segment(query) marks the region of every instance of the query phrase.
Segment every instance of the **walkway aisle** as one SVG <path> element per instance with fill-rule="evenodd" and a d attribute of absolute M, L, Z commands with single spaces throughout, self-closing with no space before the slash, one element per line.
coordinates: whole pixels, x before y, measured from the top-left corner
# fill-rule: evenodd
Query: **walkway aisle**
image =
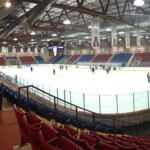
<path fill-rule="evenodd" d="M 0 111 L 0 150 L 12 150 L 12 146 L 18 144 L 22 143 L 21 142 L 20 134 L 19 129 L 17 122 L 17 120 L 14 112 L 13 109 L 7 109 L 9 110 L 4 110 Z"/>

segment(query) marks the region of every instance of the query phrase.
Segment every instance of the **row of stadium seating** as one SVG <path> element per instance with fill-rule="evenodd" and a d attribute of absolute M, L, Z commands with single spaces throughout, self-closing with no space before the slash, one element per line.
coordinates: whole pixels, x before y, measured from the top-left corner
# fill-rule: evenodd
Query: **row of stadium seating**
<path fill-rule="evenodd" d="M 117 54 L 113 55 L 111 54 L 107 54 L 89 55 L 72 55 L 64 56 L 66 55 L 60 56 L 56 56 L 51 58 L 49 62 L 49 63 L 54 64 L 59 64 L 61 63 L 68 64 L 87 63 L 107 63 L 105 62 L 113 63 L 117 63 L 124 67 L 126 66 L 130 59 L 131 58 L 132 60 L 129 66 L 146 67 L 150 66 L 150 53 L 138 53 L 134 54 L 128 53 L 119 53 L 121 54 Z M 138 63 L 140 64 L 135 64 L 136 61 L 140 62 Z M 134 56 L 133 58 L 131 57 Z M 64 61 L 61 61 L 62 60 Z"/>
<path fill-rule="evenodd" d="M 41 56 L 35 56 L 35 59 L 31 56 L 23 56 L 19 57 L 19 58 L 23 65 L 34 64 L 38 64 L 35 62 L 37 61 L 39 65 L 40 64 L 45 64 L 45 63 Z M 3 65 L 1 66 L 6 65 L 6 61 L 11 61 L 17 60 L 16 61 L 19 59 L 16 57 L 6 57 L 6 60 L 5 59 L 4 57 L 0 57 L 0 65 Z M 36 59 L 36 61 L 35 60 Z"/>
<path fill-rule="evenodd" d="M 31 110 L 27 113 L 22 111 L 22 110 L 16 108 L 16 106 L 14 103 L 13 108 L 15 112 L 19 127 L 20 131 L 22 144 L 29 143 L 31 143 L 32 149 L 35 150 L 59 150 L 61 149 L 66 150 L 70 149 L 75 150 L 96 150 L 94 149 L 103 150 L 149 150 L 150 148 L 150 136 L 141 136 L 137 137 L 129 136 L 125 136 L 123 135 L 121 136 L 109 134 L 103 134 L 92 131 L 86 132 L 88 131 L 80 130 L 80 132 L 72 127 L 66 124 L 65 124 L 63 128 L 63 125 L 56 126 L 58 125 L 53 122 L 52 123 L 52 127 L 44 122 L 42 122 Z"/>
<path fill-rule="evenodd" d="M 129 60 L 132 62 L 128 65 L 130 66 L 141 67 L 150 67 L 150 53 L 138 53 L 134 54 L 128 53 L 121 53 L 119 54 L 114 54 L 116 55 L 108 54 L 88 55 L 78 55 L 80 54 L 74 55 L 65 55 L 55 56 L 50 59 L 48 63 L 55 64 L 69 64 L 86 63 L 108 63 L 106 62 L 112 63 L 116 63 L 121 64 L 122 67 L 126 66 L 129 61 Z M 34 58 L 31 56 L 21 56 L 19 58 L 22 64 L 26 65 L 29 64 L 37 64 L 38 61 L 38 64 L 45 64 L 44 60 L 40 57 L 42 56 L 35 56 Z M 6 65 L 6 62 L 7 61 L 14 60 L 18 61 L 17 57 L 6 57 L 6 60 L 4 57 L 0 57 L 0 65 Z M 132 60 L 130 60 L 131 57 Z"/>
<path fill-rule="evenodd" d="M 19 127 L 20 131 L 22 144 L 29 143 L 31 144 L 33 150 L 62 150 L 60 149 L 66 150 L 71 149 L 78 150 L 82 150 L 82 148 L 81 148 L 75 144 L 65 137 L 63 136 L 59 137 L 59 133 L 54 129 L 44 122 L 41 122 L 41 121 L 34 113 L 30 111 L 28 113 L 22 112 L 19 108 L 18 110 L 14 104 L 13 107 L 15 112 Z M 55 147 L 57 146 L 58 144 L 60 148 Z M 58 143 L 59 141 L 59 145 Z"/>
<path fill-rule="evenodd" d="M 30 105 L 32 110 L 42 117 L 46 118 L 48 120 L 55 119 L 59 122 L 63 124 L 70 124 L 78 127 L 82 129 L 86 129 L 85 128 L 90 130 L 99 131 L 105 133 L 116 133 L 120 134 L 123 133 L 123 128 L 118 126 L 115 127 L 115 128 L 111 125 L 99 121 L 95 121 L 95 124 L 93 128 L 93 122 L 86 119 L 84 119 L 80 117 L 78 117 L 78 123 L 77 125 L 76 119 L 77 119 L 75 115 L 72 115 L 68 113 L 61 111 L 57 109 L 56 110 L 56 111 L 51 107 L 47 105 L 32 99 L 32 98 L 29 99 Z M 18 92 L 12 90 L 5 86 L 1 84 L 0 86 L 0 90 L 2 90 L 7 98 L 9 100 L 13 103 L 15 104 L 19 104 L 18 99 Z M 27 104 L 27 100 L 26 97 L 22 96 L 20 101 L 21 105 L 25 105 Z M 27 111 L 26 107 L 24 110 Z M 56 112 L 56 116 L 55 114 Z"/>

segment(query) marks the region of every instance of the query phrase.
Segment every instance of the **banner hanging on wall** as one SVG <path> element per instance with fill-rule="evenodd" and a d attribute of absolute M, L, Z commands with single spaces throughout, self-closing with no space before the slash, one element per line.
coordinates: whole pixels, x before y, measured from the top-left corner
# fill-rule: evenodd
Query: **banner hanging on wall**
<path fill-rule="evenodd" d="M 93 18 L 91 21 L 91 35 L 92 39 L 91 37 L 92 42 L 91 40 L 91 45 L 93 49 L 97 49 L 100 48 L 100 31 L 99 33 L 100 29 L 100 25 L 99 18 Z"/>
<path fill-rule="evenodd" d="M 41 54 L 44 54 L 44 47 L 42 47 L 41 50 Z"/>
<path fill-rule="evenodd" d="M 34 51 L 37 56 L 38 53 L 38 47 L 36 46 Z"/>
<path fill-rule="evenodd" d="M 127 49 L 130 49 L 130 33 L 128 28 L 126 28 L 125 31 L 125 44 Z"/>
<path fill-rule="evenodd" d="M 24 54 L 24 50 L 22 46 L 20 49 L 20 53 L 23 54 Z"/>
<path fill-rule="evenodd" d="M 5 55 L 9 54 L 8 53 L 8 47 L 5 47 Z"/>
<path fill-rule="evenodd" d="M 140 32 L 141 31 L 137 30 L 137 49 L 140 49 L 141 45 Z"/>
<path fill-rule="evenodd" d="M 31 54 L 31 48 L 29 46 L 28 49 L 27 53 L 30 54 Z"/>
<path fill-rule="evenodd" d="M 16 49 L 17 48 L 13 47 L 12 52 L 14 54 L 16 54 Z"/>
<path fill-rule="evenodd" d="M 5 48 L 6 47 L 2 46 L 2 55 L 5 55 Z"/>
<path fill-rule="evenodd" d="M 117 37 L 117 32 L 116 27 L 117 26 L 113 25 L 111 27 L 111 40 L 112 48 L 116 50 L 117 50 L 118 46 Z"/>

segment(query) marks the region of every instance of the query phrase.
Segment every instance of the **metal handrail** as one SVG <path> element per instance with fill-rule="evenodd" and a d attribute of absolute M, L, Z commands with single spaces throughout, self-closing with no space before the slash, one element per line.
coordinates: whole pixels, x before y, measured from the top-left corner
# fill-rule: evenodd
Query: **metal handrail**
<path fill-rule="evenodd" d="M 92 114 L 93 127 L 95 127 L 95 117 L 96 115 L 100 117 L 103 117 L 109 119 L 113 122 L 113 126 L 114 130 L 115 128 L 116 121 L 118 121 L 122 122 L 123 131 L 125 128 L 125 123 L 128 124 L 129 124 L 130 130 L 132 135 L 132 125 L 136 125 L 136 124 L 129 122 L 117 119 L 116 119 L 112 117 L 107 116 L 93 112 L 89 110 L 73 104 L 59 98 L 47 92 L 43 91 L 43 90 L 36 87 L 32 85 L 25 86 L 17 81 L 17 83 L 21 86 L 17 86 L 14 84 L 15 80 L 9 76 L 8 76 L 2 72 L 0 72 L 0 80 L 2 76 L 4 80 L 5 81 L 9 83 L 9 84 L 14 86 L 15 85 L 17 88 L 18 88 L 19 100 L 20 102 L 21 100 L 21 89 L 26 89 L 26 91 L 25 91 L 27 95 L 26 98 L 27 96 L 27 108 L 30 109 L 29 92 L 30 94 L 29 89 L 30 88 L 32 88 L 37 90 L 43 93 L 49 95 L 47 96 L 53 97 L 54 102 L 53 105 L 54 111 L 54 115 L 57 122 L 56 116 L 57 104 L 56 99 L 58 102 L 58 100 L 64 103 L 65 105 L 64 107 L 66 108 L 66 104 L 68 104 L 74 107 L 75 107 L 76 119 L 76 123 L 78 127 L 78 113 L 80 113 L 79 109 L 84 111 L 82 112 L 86 112 L 85 111 Z M 137 126 L 135 126 L 136 128 L 136 132 L 137 130 Z M 12 82 L 13 81 L 14 81 L 14 83 Z"/>

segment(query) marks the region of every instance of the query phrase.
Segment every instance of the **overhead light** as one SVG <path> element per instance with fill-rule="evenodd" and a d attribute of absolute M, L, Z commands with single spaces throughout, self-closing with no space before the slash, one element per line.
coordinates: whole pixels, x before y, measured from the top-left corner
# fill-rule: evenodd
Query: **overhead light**
<path fill-rule="evenodd" d="M 120 42 L 122 39 L 119 39 Z"/>
<path fill-rule="evenodd" d="M 8 0 L 5 4 L 5 7 L 9 8 L 11 5 L 11 4 Z"/>
<path fill-rule="evenodd" d="M 93 27 L 89 26 L 87 27 L 90 29 Z"/>
<path fill-rule="evenodd" d="M 6 44 L 6 41 L 4 41 L 3 44 Z"/>
<path fill-rule="evenodd" d="M 124 32 L 122 31 L 117 34 L 124 34 Z"/>
<path fill-rule="evenodd" d="M 133 36 L 138 36 L 135 34 L 133 34 Z"/>
<path fill-rule="evenodd" d="M 91 37 L 86 36 L 85 39 L 89 39 Z"/>
<path fill-rule="evenodd" d="M 139 36 L 142 38 L 143 38 L 143 35 Z"/>
<path fill-rule="evenodd" d="M 34 35 L 35 35 L 35 32 L 33 31 L 29 34 Z"/>
<path fill-rule="evenodd" d="M 101 39 L 106 39 L 106 37 L 102 37 Z"/>
<path fill-rule="evenodd" d="M 147 37 L 146 35 L 146 39 L 149 39 L 148 35 Z"/>
<path fill-rule="evenodd" d="M 31 41 L 34 41 L 34 39 L 31 39 Z"/>
<path fill-rule="evenodd" d="M 69 19 L 65 19 L 67 20 L 63 21 L 63 24 L 67 25 L 71 24 L 70 20 Z"/>
<path fill-rule="evenodd" d="M 144 5 L 144 1 L 142 0 L 135 0 L 134 3 L 134 5 L 140 7 L 138 6 L 143 6 Z"/>
<path fill-rule="evenodd" d="M 111 31 L 111 28 L 107 27 L 109 28 L 106 28 L 106 31 Z"/>
<path fill-rule="evenodd" d="M 18 44 L 20 44 L 19 42 Z"/>
<path fill-rule="evenodd" d="M 56 37 L 58 35 L 55 33 L 53 33 L 52 36 Z"/>
<path fill-rule="evenodd" d="M 12 40 L 17 41 L 18 39 L 16 37 Z"/>

